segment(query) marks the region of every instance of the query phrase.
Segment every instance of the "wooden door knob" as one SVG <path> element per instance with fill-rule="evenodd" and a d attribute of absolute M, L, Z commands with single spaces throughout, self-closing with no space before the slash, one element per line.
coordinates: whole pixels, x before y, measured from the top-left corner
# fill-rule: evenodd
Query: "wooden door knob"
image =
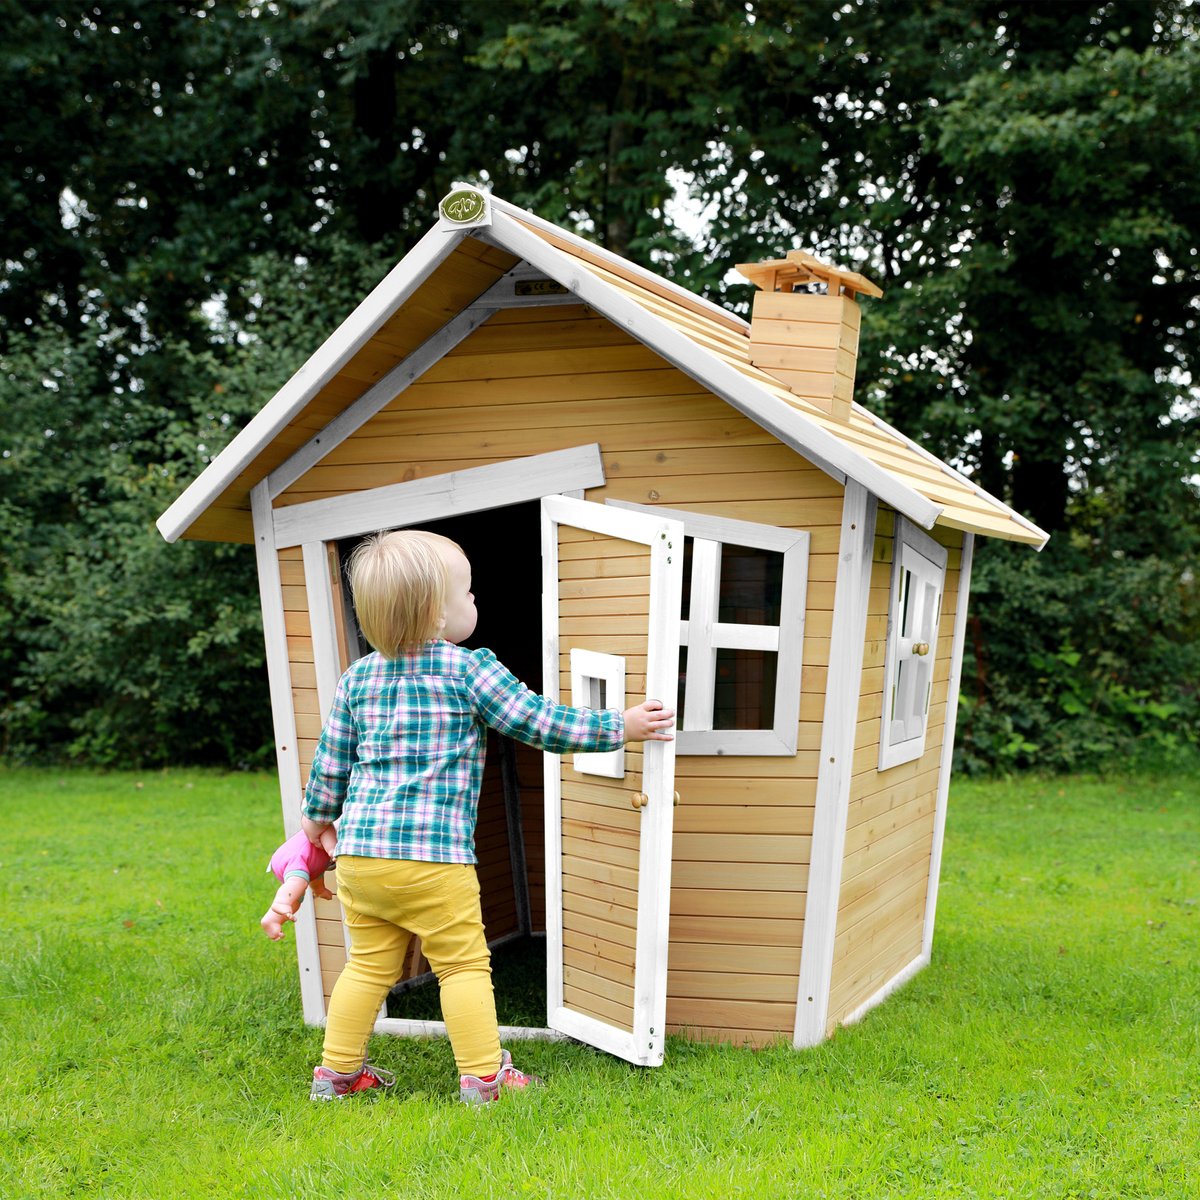
<path fill-rule="evenodd" d="M 634 809 L 644 808 L 648 803 L 648 795 L 644 793 L 637 793 L 632 795 L 631 800 L 631 804 Z"/>

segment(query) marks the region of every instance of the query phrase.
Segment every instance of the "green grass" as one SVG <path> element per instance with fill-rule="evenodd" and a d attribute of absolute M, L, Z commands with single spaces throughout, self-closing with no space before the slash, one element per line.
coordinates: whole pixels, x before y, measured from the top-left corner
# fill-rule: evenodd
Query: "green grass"
<path fill-rule="evenodd" d="M 334 1106 L 309 1103 L 306 1080 L 319 1054 L 320 1031 L 302 1026 L 292 943 L 269 944 L 256 924 L 275 888 L 264 867 L 279 834 L 278 796 L 272 777 L 189 772 L 104 774 L 10 771 L 0 775 L 9 832 L 0 855 L 0 1063 L 0 1195 L 6 1197 L 377 1196 L 638 1197 L 1191 1197 L 1200 1191 L 1200 914 L 1200 785 L 1187 776 L 962 783 L 953 790 L 933 965 L 862 1022 L 812 1052 L 669 1043 L 666 1066 L 647 1072 L 569 1042 L 522 1044 L 518 1062 L 548 1078 L 548 1089 L 475 1113 L 455 1104 L 453 1063 L 446 1042 L 377 1038 L 371 1054 L 400 1075 L 395 1092 Z"/>

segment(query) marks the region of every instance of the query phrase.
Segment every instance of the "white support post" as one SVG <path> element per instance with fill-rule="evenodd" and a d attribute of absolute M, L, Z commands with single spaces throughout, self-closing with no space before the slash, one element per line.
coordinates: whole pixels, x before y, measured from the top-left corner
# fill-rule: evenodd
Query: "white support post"
<path fill-rule="evenodd" d="M 328 718 L 341 669 L 336 632 L 340 614 L 335 613 L 333 592 L 325 542 L 315 541 L 301 544 L 313 646 L 315 674 L 322 725 Z"/>
<path fill-rule="evenodd" d="M 927 895 L 922 953 L 927 962 L 931 957 L 949 789 L 952 769 L 959 691 L 969 602 L 970 580 L 973 561 L 974 535 L 965 532 L 962 546 L 950 675 L 947 696 L 947 708 L 939 773 L 934 830 Z"/>
<path fill-rule="evenodd" d="M 299 831 L 302 787 L 281 581 L 270 499 L 265 479 L 252 490 L 251 501 L 266 655 L 285 837 Z M 303 1015 L 307 1024 L 322 1024 L 325 1012 L 314 907 L 311 899 L 296 913 L 295 928 Z"/>
<path fill-rule="evenodd" d="M 794 1037 L 794 1045 L 799 1048 L 818 1045 L 826 1038 L 833 960 L 864 649 L 877 504 L 876 499 L 861 485 L 851 480 L 847 484 L 842 518 L 825 708 L 820 753 Z"/>

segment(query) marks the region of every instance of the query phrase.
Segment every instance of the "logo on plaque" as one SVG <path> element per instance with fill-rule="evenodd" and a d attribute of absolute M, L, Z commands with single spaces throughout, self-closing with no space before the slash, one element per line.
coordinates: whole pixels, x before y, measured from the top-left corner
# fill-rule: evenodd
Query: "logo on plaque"
<path fill-rule="evenodd" d="M 446 220 L 456 224 L 464 225 L 478 223 L 486 214 L 487 203 L 484 194 L 473 189 L 461 188 L 451 192 L 440 202 L 439 211 Z"/>

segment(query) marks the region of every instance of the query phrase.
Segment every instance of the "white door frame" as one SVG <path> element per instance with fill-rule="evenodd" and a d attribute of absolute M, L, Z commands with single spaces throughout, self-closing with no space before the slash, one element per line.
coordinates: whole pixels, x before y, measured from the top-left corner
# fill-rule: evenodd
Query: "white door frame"
<path fill-rule="evenodd" d="M 302 797 L 292 709 L 292 683 L 288 666 L 276 550 L 298 544 L 302 549 L 321 721 L 327 719 L 341 669 L 337 648 L 337 612 L 326 558 L 329 541 L 537 500 L 545 496 L 603 486 L 605 477 L 598 444 L 591 444 L 297 505 L 272 508 L 264 484 L 255 491 L 255 512 L 260 580 L 268 638 L 268 660 L 279 665 L 272 673 L 272 700 L 279 744 L 290 748 L 279 753 L 285 828 L 289 834 L 298 830 Z M 305 1023 L 321 1025 L 326 1017 L 316 930 L 309 904 L 297 917 L 297 947 Z M 445 1035 L 444 1023 L 387 1018 L 386 1011 L 376 1022 L 375 1031 L 403 1035 Z M 502 1029 L 505 1038 L 557 1037 L 552 1031 L 517 1028 Z"/>

